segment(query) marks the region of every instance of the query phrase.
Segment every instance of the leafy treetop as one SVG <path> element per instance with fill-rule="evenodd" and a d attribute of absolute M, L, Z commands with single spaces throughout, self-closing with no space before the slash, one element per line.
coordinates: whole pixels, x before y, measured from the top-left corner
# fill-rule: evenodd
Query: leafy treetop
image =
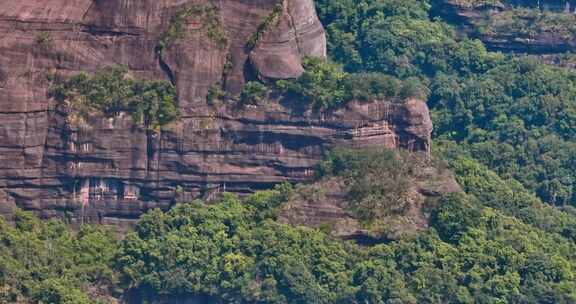
<path fill-rule="evenodd" d="M 130 113 L 136 122 L 143 122 L 149 129 L 157 129 L 177 119 L 179 115 L 176 92 L 173 85 L 165 81 L 156 81 L 136 80 L 129 73 L 127 68 L 122 66 L 112 66 L 103 68 L 92 75 L 81 73 L 63 82 L 57 84 L 51 88 L 51 95 L 61 102 L 69 105 L 80 117 L 85 118 L 92 114 L 97 113 L 112 116 L 120 112 Z"/>

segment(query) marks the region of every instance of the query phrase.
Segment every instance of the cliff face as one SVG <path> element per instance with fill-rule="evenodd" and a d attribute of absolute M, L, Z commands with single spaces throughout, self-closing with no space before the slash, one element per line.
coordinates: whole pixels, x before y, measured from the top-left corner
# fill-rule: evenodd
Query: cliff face
<path fill-rule="evenodd" d="M 539 9 L 536 2 L 520 0 L 516 1 L 503 1 L 491 3 L 480 3 L 475 6 L 468 3 L 455 0 L 444 0 L 436 3 L 436 14 L 440 14 L 444 19 L 452 21 L 474 37 L 481 39 L 490 50 L 497 51 L 541 55 L 573 52 L 576 48 L 576 28 L 574 24 L 576 20 L 576 1 L 564 1 L 553 3 L 542 2 Z"/>
<path fill-rule="evenodd" d="M 65 217 L 76 223 L 91 222 L 120 225 L 131 222 L 149 208 L 167 208 L 175 202 L 210 197 L 219 191 L 247 192 L 281 182 L 309 181 L 315 165 L 327 149 L 335 145 L 384 145 L 392 148 L 403 147 L 416 151 L 429 151 L 432 126 L 426 105 L 416 99 L 403 104 L 380 101 L 365 103 L 352 102 L 344 108 L 325 114 L 298 111 L 289 101 L 282 104 L 271 100 L 265 107 L 239 109 L 231 105 L 207 105 L 205 96 L 211 86 L 219 85 L 231 95 L 238 94 L 247 80 L 297 77 L 302 71 L 302 56 L 326 56 L 324 31 L 315 14 L 312 0 L 257 1 L 253 0 L 194 1 L 172 0 L 47 0 L 40 3 L 34 0 L 20 0 L 3 4 L 0 8 L 0 212 L 7 214 L 13 206 L 35 211 L 43 217 Z M 121 114 L 113 118 L 94 117 L 84 124 L 71 124 L 66 111 L 46 96 L 54 77 L 64 77 L 114 64 L 125 64 L 138 78 L 171 80 L 177 87 L 182 118 L 160 132 L 154 132 L 134 123 L 128 115 Z M 184 35 L 160 50 L 159 44 L 175 21 L 175 17 L 190 6 L 215 6 L 211 21 L 204 16 L 187 16 L 181 25 Z M 276 19 L 260 34 L 254 45 L 249 45 L 262 22 L 280 4 L 282 9 Z M 225 39 L 216 40 L 211 30 L 225 33 Z"/>

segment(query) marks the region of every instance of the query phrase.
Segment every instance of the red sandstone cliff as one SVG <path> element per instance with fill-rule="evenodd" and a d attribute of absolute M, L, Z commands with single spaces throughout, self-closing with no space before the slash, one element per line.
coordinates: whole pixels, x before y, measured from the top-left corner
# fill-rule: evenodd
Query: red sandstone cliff
<path fill-rule="evenodd" d="M 206 104 L 206 94 L 211 86 L 220 85 L 231 95 L 237 94 L 248 78 L 296 78 L 302 71 L 301 60 L 303 56 L 326 56 L 324 31 L 315 14 L 312 0 L 259 1 L 255 0 L 190 1 L 182 0 L 22 0 L 5 2 L 0 9 L 0 213 L 6 213 L 15 205 L 46 217 L 57 216 L 69 218 L 73 222 L 96 222 L 121 225 L 134 220 L 147 209 L 156 207 L 167 208 L 175 202 L 210 196 L 219 191 L 246 192 L 286 181 L 304 181 L 310 179 L 313 168 L 326 150 L 335 145 L 402 147 L 428 153 L 432 126 L 426 104 L 415 99 L 403 104 L 381 101 L 354 103 L 331 113 L 301 113 L 271 101 L 264 107 L 239 109 L 226 105 L 215 106 Z M 47 97 L 51 76 L 65 77 L 111 64 L 125 64 L 139 78 L 171 80 L 177 87 L 182 118 L 159 133 L 151 132 L 136 124 L 126 115 L 109 118 L 94 118 L 82 126 L 70 123 L 66 112 Z M 211 3 L 216 6 L 217 23 L 228 39 L 224 42 L 213 41 L 202 29 L 203 18 L 192 18 L 185 23 L 186 36 L 159 51 L 158 44 L 176 14 L 190 5 L 207 5 Z M 281 16 L 266 30 L 253 48 L 246 47 L 263 20 L 278 4 L 282 5 Z"/>

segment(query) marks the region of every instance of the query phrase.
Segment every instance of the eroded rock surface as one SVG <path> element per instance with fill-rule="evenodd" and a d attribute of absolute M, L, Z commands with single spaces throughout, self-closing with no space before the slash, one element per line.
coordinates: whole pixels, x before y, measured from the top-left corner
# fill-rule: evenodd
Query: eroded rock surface
<path fill-rule="evenodd" d="M 573 30 L 567 32 L 558 30 L 576 14 L 576 1 L 571 1 L 552 3 L 542 3 L 540 10 L 536 9 L 536 2 L 526 1 L 512 1 L 507 5 L 498 4 L 497 2 L 471 7 L 467 3 L 456 0 L 445 0 L 437 3 L 437 13 L 443 16 L 446 20 L 450 20 L 457 24 L 474 37 L 481 39 L 488 49 L 495 51 L 541 55 L 566 53 L 576 51 L 576 35 Z M 519 32 L 510 32 L 505 26 L 500 29 L 483 33 L 478 32 L 478 27 L 485 27 L 489 19 L 500 19 L 500 15 L 504 15 L 513 8 L 531 8 L 536 15 L 540 11 L 544 14 L 549 13 L 563 14 L 564 20 L 559 20 L 559 25 L 552 26 L 548 29 L 541 28 L 538 32 L 531 33 L 534 29 L 525 29 Z M 537 17 L 533 16 L 527 19 L 528 24 L 536 22 Z"/>
<path fill-rule="evenodd" d="M 348 187 L 341 177 L 334 177 L 326 178 L 310 185 L 300 186 L 286 204 L 282 206 L 279 216 L 281 222 L 293 225 L 304 225 L 309 227 L 322 229 L 336 237 L 355 240 L 359 242 L 377 242 L 396 239 L 428 229 L 430 214 L 426 214 L 426 204 L 432 204 L 442 195 L 462 190 L 449 170 L 430 161 L 425 153 L 420 152 L 412 155 L 411 161 L 417 164 L 416 174 L 410 176 L 410 186 L 403 197 L 408 206 L 404 212 L 386 215 L 380 218 L 375 218 L 373 223 L 364 223 L 355 215 L 347 191 Z"/>
<path fill-rule="evenodd" d="M 220 1 L 146 0 L 50 0 L 46 1 L 23 0 L 4 3 L 0 8 L 0 203 L 0 212 L 5 213 L 15 205 L 45 217 L 62 216 L 76 223 L 95 222 L 125 226 L 150 208 L 168 208 L 175 202 L 210 197 L 221 191 L 248 192 L 286 181 L 308 181 L 326 149 L 336 145 L 402 147 L 416 151 L 429 151 L 432 126 L 426 104 L 415 100 L 402 104 L 380 101 L 368 103 L 352 103 L 332 113 L 302 113 L 272 100 L 264 107 L 239 109 L 230 105 L 211 106 L 206 103 L 206 94 L 211 86 L 220 85 L 231 95 L 237 94 L 245 82 L 257 76 L 272 78 L 297 77 L 302 70 L 300 62 L 303 56 L 325 56 L 325 34 L 314 13 L 312 0 L 286 0 L 278 23 L 267 29 L 253 50 L 245 48 L 249 39 L 278 3 L 274 1 L 251 1 L 229 0 Z M 170 80 L 177 85 L 182 118 L 160 132 L 154 132 L 134 123 L 128 115 L 121 114 L 112 118 L 93 116 L 87 123 L 79 124 L 70 120 L 66 109 L 49 99 L 47 92 L 53 80 L 115 64 L 125 64 L 138 78 Z M 225 43 L 211 40 L 199 18 L 186 19 L 184 36 L 160 51 L 158 46 L 174 15 L 190 5 L 216 5 L 219 24 L 228 38 Z"/>
<path fill-rule="evenodd" d="M 323 28 L 316 14 L 313 1 L 302 0 L 288 1 L 284 0 L 282 15 L 276 20 L 272 20 L 277 24 L 274 28 L 264 33 L 262 38 L 251 54 L 251 59 L 261 78 L 268 79 L 275 79 L 296 78 L 303 72 L 301 61 L 304 56 L 326 57 L 326 40 Z"/>

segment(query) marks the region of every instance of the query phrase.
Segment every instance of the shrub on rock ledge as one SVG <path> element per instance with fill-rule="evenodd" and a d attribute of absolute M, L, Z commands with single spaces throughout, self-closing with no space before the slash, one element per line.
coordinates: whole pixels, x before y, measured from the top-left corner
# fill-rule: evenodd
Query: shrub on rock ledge
<path fill-rule="evenodd" d="M 366 101 L 388 99 L 402 101 L 411 98 L 425 99 L 428 91 L 425 85 L 416 77 L 409 78 L 403 81 L 392 76 L 380 73 L 348 73 L 343 70 L 341 65 L 319 58 L 305 58 L 303 64 L 305 71 L 298 79 L 282 80 L 276 82 L 277 89 L 287 96 L 291 96 L 307 103 L 315 109 L 323 109 L 334 108 L 352 100 Z"/>
<path fill-rule="evenodd" d="M 240 97 L 242 103 L 247 104 L 257 104 L 263 100 L 266 96 L 268 90 L 266 86 L 259 82 L 255 81 L 247 82 L 244 87 Z"/>
<path fill-rule="evenodd" d="M 53 86 L 50 91 L 50 95 L 60 102 L 68 104 L 80 118 L 84 118 L 95 113 L 100 113 L 110 117 L 121 112 L 130 113 L 135 122 L 143 122 L 149 129 L 157 129 L 177 119 L 179 115 L 177 103 L 176 90 L 173 85 L 165 81 L 158 81 L 138 80 L 133 78 L 126 67 L 117 66 L 103 68 L 92 75 L 81 73 L 72 77 L 68 80 Z"/>

